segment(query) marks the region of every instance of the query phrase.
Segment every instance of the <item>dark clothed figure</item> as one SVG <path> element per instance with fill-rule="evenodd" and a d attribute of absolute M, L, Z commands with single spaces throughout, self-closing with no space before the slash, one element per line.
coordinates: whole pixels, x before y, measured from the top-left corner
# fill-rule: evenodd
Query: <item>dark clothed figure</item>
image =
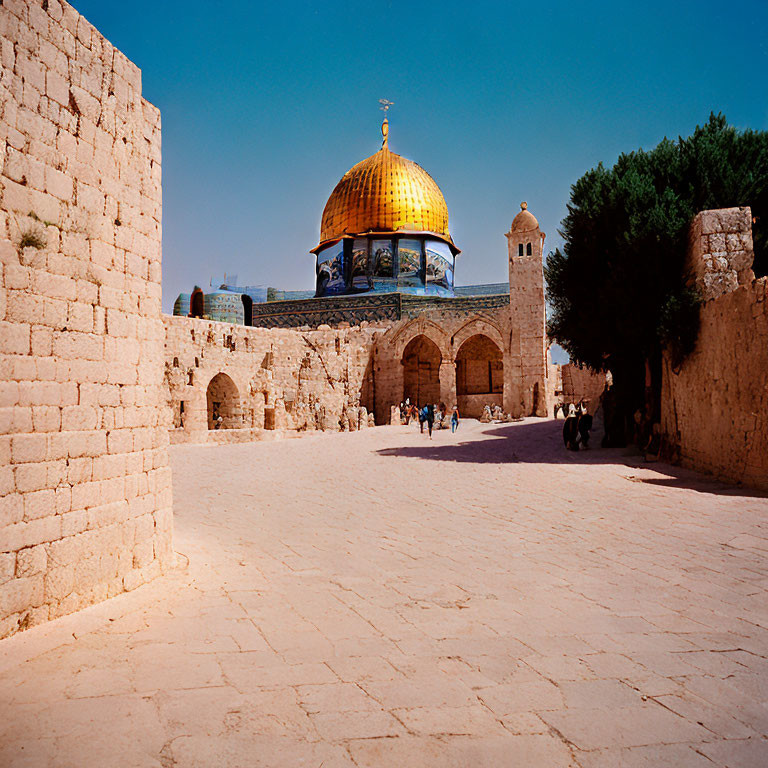
<path fill-rule="evenodd" d="M 589 433 L 592 427 L 593 417 L 588 413 L 583 413 L 578 420 L 578 431 L 583 447 L 588 449 L 588 446 L 590 435 Z"/>
<path fill-rule="evenodd" d="M 428 429 L 430 440 L 432 436 L 432 433 L 435 417 L 434 405 L 428 404 L 425 408 L 426 413 L 425 416 L 425 420 L 428 426 Z"/>
<path fill-rule="evenodd" d="M 578 441 L 579 437 L 578 422 L 578 418 L 575 407 L 571 405 L 563 427 L 563 438 L 565 446 L 568 450 L 579 451 Z"/>

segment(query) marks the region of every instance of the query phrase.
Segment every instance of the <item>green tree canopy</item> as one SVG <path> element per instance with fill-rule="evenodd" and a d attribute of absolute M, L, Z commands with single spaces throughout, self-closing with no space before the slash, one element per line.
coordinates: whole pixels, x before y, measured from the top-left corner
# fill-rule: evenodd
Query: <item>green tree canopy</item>
<path fill-rule="evenodd" d="M 739 131 L 728 125 L 724 116 L 713 114 L 704 126 L 697 127 L 692 136 L 674 141 L 665 139 L 651 151 L 640 150 L 621 155 L 610 170 L 601 164 L 589 171 L 573 185 L 567 215 L 562 224 L 563 249 L 550 254 L 545 270 L 551 314 L 548 333 L 577 361 L 599 370 L 608 368 L 618 375 L 631 374 L 636 379 L 644 360 L 655 358 L 666 341 L 675 340 L 686 352 L 695 337 L 695 299 L 685 285 L 683 270 L 689 225 L 694 215 L 701 210 L 749 205 L 756 220 L 753 228 L 756 273 L 763 276 L 768 270 L 768 131 Z"/>

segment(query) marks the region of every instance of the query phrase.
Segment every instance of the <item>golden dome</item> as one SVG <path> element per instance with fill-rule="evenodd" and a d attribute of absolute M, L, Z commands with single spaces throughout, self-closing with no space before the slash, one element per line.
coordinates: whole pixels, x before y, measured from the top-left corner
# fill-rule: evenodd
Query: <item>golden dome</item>
<path fill-rule="evenodd" d="M 443 196 L 437 184 L 421 166 L 389 150 L 387 140 L 388 126 L 386 120 L 382 128 L 384 142 L 381 150 L 352 167 L 337 184 L 326 204 L 322 217 L 320 245 L 314 251 L 327 242 L 345 237 L 371 233 L 392 234 L 398 232 L 418 232 L 433 233 L 453 246 L 448 227 L 448 210 Z"/>
<path fill-rule="evenodd" d="M 534 230 L 539 228 L 539 224 L 534 215 L 527 210 L 527 202 L 521 202 L 521 211 L 515 217 L 511 226 L 511 232 L 522 232 Z"/>

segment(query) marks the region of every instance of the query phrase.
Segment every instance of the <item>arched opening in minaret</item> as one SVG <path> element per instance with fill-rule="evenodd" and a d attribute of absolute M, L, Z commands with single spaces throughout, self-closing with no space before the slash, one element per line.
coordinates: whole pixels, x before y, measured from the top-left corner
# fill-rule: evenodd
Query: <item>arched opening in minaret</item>
<path fill-rule="evenodd" d="M 220 429 L 230 429 L 242 427 L 239 392 L 234 382 L 227 374 L 220 373 L 212 378 L 207 388 L 207 398 L 208 426 L 209 430 Z"/>
<path fill-rule="evenodd" d="M 437 345 L 424 335 L 418 335 L 408 343 L 405 349 L 401 360 L 403 367 L 403 401 L 409 398 L 411 403 L 420 406 L 430 403 L 437 403 L 440 399 L 440 386 L 439 373 L 442 356 Z"/>
<path fill-rule="evenodd" d="M 489 337 L 482 334 L 476 334 L 465 341 L 461 346 L 456 357 L 456 379 L 459 410 L 466 416 L 479 417 L 485 405 L 502 405 L 503 391 L 503 356 L 501 350 Z"/>

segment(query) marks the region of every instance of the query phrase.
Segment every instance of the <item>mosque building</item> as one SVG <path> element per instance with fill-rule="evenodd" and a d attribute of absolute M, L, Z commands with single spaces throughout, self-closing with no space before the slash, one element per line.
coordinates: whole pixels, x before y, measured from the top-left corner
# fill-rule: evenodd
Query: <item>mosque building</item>
<path fill-rule="evenodd" d="M 247 331 L 293 329 L 302 345 L 310 345 L 307 331 L 365 329 L 358 358 L 367 362 L 354 402 L 375 416 L 376 423 L 388 423 L 390 407 L 403 401 L 456 403 L 465 416 L 480 416 L 487 405 L 512 416 L 545 415 L 554 387 L 546 334 L 543 252 L 545 235 L 524 202 L 506 234 L 509 283 L 457 287 L 454 282 L 456 259 L 460 252 L 450 233 L 447 204 L 437 183 L 423 167 L 389 150 L 389 123 L 384 118 L 381 149 L 348 170 L 334 188 L 323 210 L 318 244 L 310 251 L 315 257 L 315 290 L 290 293 L 256 286 L 238 287 L 236 277 L 213 282 L 207 294 L 198 287 L 177 299 L 173 315 L 251 326 Z M 225 349 L 257 348 L 261 338 L 225 334 Z M 288 386 L 303 380 L 301 371 L 294 372 Z M 177 342 L 167 345 L 175 364 Z M 296 396 L 286 393 L 286 403 Z M 195 366 L 203 359 L 196 353 Z M 198 374 L 191 370 L 190 381 Z"/>
<path fill-rule="evenodd" d="M 183 293 L 176 299 L 173 314 L 264 327 L 287 327 L 398 319 L 413 306 L 424 307 L 430 298 L 485 297 L 497 296 L 496 304 L 505 305 L 509 287 L 506 283 L 455 287 L 454 283 L 455 261 L 460 251 L 450 236 L 447 205 L 438 184 L 420 165 L 389 150 L 389 125 L 386 117 L 382 125 L 382 145 L 379 151 L 353 166 L 337 183 L 323 210 L 319 244 L 310 250 L 315 256 L 315 291 L 287 291 L 259 286 L 237 287 L 237 277 L 211 281 L 211 291 L 196 286 L 191 293 Z M 325 302 L 306 302 L 310 299 L 333 299 Z M 414 303 L 407 297 L 420 297 Z"/>

